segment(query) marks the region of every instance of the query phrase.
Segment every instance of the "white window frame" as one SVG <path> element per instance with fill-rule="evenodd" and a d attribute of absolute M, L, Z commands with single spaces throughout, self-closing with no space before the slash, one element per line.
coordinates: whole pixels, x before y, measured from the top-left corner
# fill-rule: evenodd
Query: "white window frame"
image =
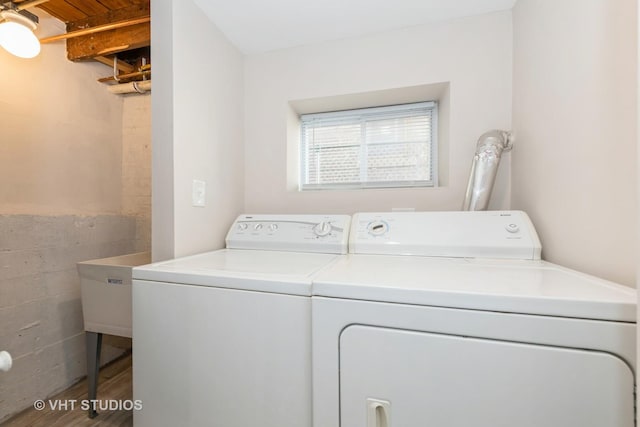
<path fill-rule="evenodd" d="M 425 101 L 423 102 L 411 103 L 380 107 L 361 108 L 341 111 L 304 114 L 300 116 L 300 166 L 299 191 L 318 190 L 362 189 L 371 188 L 396 188 L 419 187 L 438 187 L 438 101 Z M 314 184 L 308 184 L 308 178 L 307 161 L 309 148 L 305 136 L 305 131 L 309 123 L 318 120 L 335 122 L 337 124 L 341 122 L 352 123 L 359 121 L 353 118 L 359 116 L 360 123 L 365 123 L 368 118 L 376 119 L 385 117 L 406 116 L 408 112 L 430 110 L 431 114 L 430 135 L 431 140 L 430 149 L 430 162 L 431 180 L 379 181 L 375 182 L 371 181 L 342 183 Z M 361 144 L 360 151 L 360 159 L 361 169 L 366 167 L 366 144 Z M 361 171 L 360 177 L 364 176 Z"/>

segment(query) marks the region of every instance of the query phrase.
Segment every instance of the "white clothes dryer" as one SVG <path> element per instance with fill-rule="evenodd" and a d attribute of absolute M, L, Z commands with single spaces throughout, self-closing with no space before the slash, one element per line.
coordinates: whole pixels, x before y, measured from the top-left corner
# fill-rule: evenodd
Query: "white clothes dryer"
<path fill-rule="evenodd" d="M 367 213 L 353 216 L 349 255 L 315 277 L 312 300 L 313 398 L 314 427 L 432 426 L 467 427 L 633 427 L 635 423 L 634 403 L 636 338 L 636 290 L 539 260 L 540 246 L 535 230 L 523 212 Z"/>
<path fill-rule="evenodd" d="M 142 402 L 142 410 L 134 412 L 135 426 L 311 427 L 311 351 L 310 298 L 312 277 L 346 252 L 350 217 L 345 215 L 242 215 L 234 223 L 227 236 L 227 249 L 220 250 L 135 268 L 133 272 L 133 398 Z"/>

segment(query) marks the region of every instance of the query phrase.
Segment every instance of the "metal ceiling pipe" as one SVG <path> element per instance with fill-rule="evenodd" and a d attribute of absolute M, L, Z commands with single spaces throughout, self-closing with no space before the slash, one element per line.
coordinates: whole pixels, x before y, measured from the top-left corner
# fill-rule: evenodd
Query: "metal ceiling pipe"
<path fill-rule="evenodd" d="M 511 150 L 513 141 L 513 137 L 511 133 L 503 130 L 492 130 L 481 135 L 477 143 L 476 150 L 473 160 L 469 179 L 462 210 L 469 211 L 486 210 L 489 203 L 497 172 L 501 156 L 503 152 Z"/>
<path fill-rule="evenodd" d="M 145 81 L 140 81 L 120 84 L 108 86 L 107 89 L 112 93 L 117 94 L 121 94 L 138 93 L 142 94 L 151 91 L 151 80 L 143 80 Z"/>

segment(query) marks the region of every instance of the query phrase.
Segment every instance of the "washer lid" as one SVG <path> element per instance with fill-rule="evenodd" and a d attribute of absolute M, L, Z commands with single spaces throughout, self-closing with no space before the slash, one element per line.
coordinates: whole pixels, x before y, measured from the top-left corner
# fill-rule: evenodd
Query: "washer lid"
<path fill-rule="evenodd" d="M 339 298 L 503 312 L 632 322 L 636 322 L 636 290 L 543 261 L 491 260 L 417 257 L 412 256 L 360 255 L 356 254 L 341 259 L 330 268 L 319 274 L 314 280 L 313 295 Z"/>
<path fill-rule="evenodd" d="M 215 287 L 310 296 L 312 276 L 324 267 L 336 259 L 338 255 L 306 253 L 253 250 L 225 249 L 133 268 L 133 279 Z"/>

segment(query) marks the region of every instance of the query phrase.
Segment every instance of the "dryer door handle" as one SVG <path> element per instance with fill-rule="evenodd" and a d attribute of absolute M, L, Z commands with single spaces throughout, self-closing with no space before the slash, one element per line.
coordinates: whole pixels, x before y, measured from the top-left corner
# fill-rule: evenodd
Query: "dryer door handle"
<path fill-rule="evenodd" d="M 390 414 L 391 404 L 389 401 L 372 398 L 367 398 L 366 402 L 367 406 L 367 427 L 391 427 L 390 420 Z"/>

